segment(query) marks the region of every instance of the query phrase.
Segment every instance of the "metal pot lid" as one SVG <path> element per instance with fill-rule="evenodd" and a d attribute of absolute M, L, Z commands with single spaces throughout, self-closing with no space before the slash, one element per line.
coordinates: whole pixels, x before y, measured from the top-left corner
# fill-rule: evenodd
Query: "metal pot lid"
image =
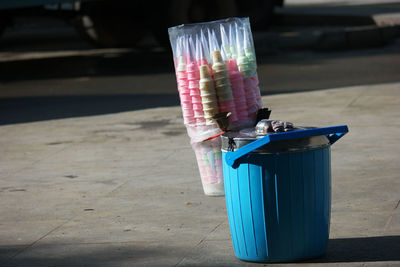
<path fill-rule="evenodd" d="M 319 149 L 326 146 L 329 146 L 329 142 L 328 138 L 324 134 L 319 136 L 315 136 L 288 140 L 270 143 L 255 150 L 251 153 L 267 153 L 290 152 L 296 152 L 308 150 Z M 257 133 L 255 127 L 244 129 L 238 132 L 228 132 L 222 135 L 222 151 L 234 151 L 254 141 L 267 135 L 271 135 L 276 133 L 269 133 L 261 135 Z M 312 129 L 317 127 L 295 127 L 293 131 L 299 130 Z"/>

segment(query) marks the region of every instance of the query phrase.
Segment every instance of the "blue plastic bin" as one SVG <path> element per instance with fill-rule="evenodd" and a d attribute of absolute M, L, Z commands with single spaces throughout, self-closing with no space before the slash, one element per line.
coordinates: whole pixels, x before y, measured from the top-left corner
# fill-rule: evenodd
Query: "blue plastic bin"
<path fill-rule="evenodd" d="M 281 262 L 292 261 L 320 256 L 326 252 L 329 236 L 331 205 L 331 185 L 330 146 L 348 131 L 347 126 L 337 126 L 333 127 L 305 129 L 282 133 L 269 134 L 262 137 L 240 133 L 225 133 L 222 138 L 223 166 L 227 211 L 235 255 L 241 260 L 261 262 Z"/>

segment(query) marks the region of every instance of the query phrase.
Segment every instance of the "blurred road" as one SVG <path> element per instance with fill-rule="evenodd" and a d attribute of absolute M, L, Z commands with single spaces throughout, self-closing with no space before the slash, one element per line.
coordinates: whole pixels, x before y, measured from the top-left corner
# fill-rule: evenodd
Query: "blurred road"
<path fill-rule="evenodd" d="M 5 124 L 110 113 L 150 108 L 162 106 L 173 106 L 179 104 L 170 49 L 165 50 L 155 47 L 151 42 L 143 49 L 95 49 L 91 47 L 75 33 L 72 27 L 61 22 L 47 24 L 42 21 L 35 27 L 28 27 L 16 30 L 12 29 L 6 32 L 0 44 L 0 124 Z M 398 67 L 400 63 L 400 43 L 399 39 L 383 47 L 364 49 L 329 52 L 316 52 L 309 49 L 293 50 L 285 50 L 275 49 L 263 31 L 255 34 L 260 85 L 263 95 L 285 92 L 292 92 L 392 82 L 400 81 L 400 72 Z M 282 33 L 287 35 L 296 34 L 295 29 L 290 32 Z"/>

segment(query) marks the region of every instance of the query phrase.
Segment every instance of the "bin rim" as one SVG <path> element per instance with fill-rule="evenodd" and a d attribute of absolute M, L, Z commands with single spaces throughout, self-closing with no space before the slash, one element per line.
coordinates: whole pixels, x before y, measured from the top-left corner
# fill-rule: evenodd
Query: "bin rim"
<path fill-rule="evenodd" d="M 305 138 L 309 138 L 317 136 L 324 136 L 329 140 L 328 144 L 332 145 L 334 143 L 348 132 L 348 128 L 347 125 L 342 125 L 338 126 L 326 127 L 319 128 L 303 129 L 305 128 L 292 131 L 279 133 L 268 134 L 245 145 L 239 148 L 235 152 L 234 148 L 235 142 L 233 137 L 229 138 L 228 149 L 229 150 L 226 154 L 225 161 L 229 166 L 236 168 L 238 165 L 236 161 L 240 158 L 264 146 L 281 142 L 287 143 L 291 140 L 301 140 Z"/>
<path fill-rule="evenodd" d="M 299 152 L 309 150 L 313 150 L 320 149 L 326 147 L 330 145 L 329 139 L 324 135 L 320 135 L 318 136 L 314 136 L 288 140 L 269 143 L 261 147 L 254 150 L 249 153 L 271 154 L 278 153 Z M 221 152 L 235 151 L 242 147 L 266 136 L 275 133 L 270 133 L 263 135 L 259 135 L 255 134 L 254 127 L 242 130 L 238 132 L 227 132 L 221 135 L 222 141 Z M 295 130 L 315 129 L 317 127 L 296 127 Z M 232 146 L 232 138 L 234 143 L 234 146 Z"/>

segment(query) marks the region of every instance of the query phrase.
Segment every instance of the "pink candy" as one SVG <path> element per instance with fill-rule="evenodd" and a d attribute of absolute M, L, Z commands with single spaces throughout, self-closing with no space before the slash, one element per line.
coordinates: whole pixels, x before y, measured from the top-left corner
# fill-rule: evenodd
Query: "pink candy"
<path fill-rule="evenodd" d="M 201 177 L 202 183 L 207 185 L 214 184 L 223 183 L 222 160 L 220 154 L 220 139 L 215 140 L 215 139 L 208 140 L 210 141 L 199 143 L 194 143 L 193 148 L 195 151 Z"/>
<path fill-rule="evenodd" d="M 246 120 L 248 119 L 248 115 L 249 115 L 246 109 L 245 111 L 239 112 L 238 111 L 237 116 L 239 121 Z"/>
<path fill-rule="evenodd" d="M 194 117 L 197 118 L 202 118 L 200 117 L 204 116 L 204 114 L 202 110 L 193 110 L 194 112 Z"/>
<path fill-rule="evenodd" d="M 181 102 L 191 102 L 192 97 L 188 94 L 182 93 L 180 95 Z"/>
<path fill-rule="evenodd" d="M 201 96 L 200 94 L 200 90 L 197 88 L 194 89 L 193 87 L 190 91 L 190 96 L 193 98 L 191 99 L 196 98 L 197 98 Z"/>
<path fill-rule="evenodd" d="M 257 85 L 254 80 L 251 79 L 253 78 L 245 78 L 244 81 L 244 87 L 246 94 L 247 106 L 248 104 L 248 110 L 249 114 L 251 114 L 256 113 L 259 108 L 259 104 L 257 103 L 256 94 Z"/>
<path fill-rule="evenodd" d="M 245 98 L 243 99 L 241 99 L 235 102 L 235 106 L 236 105 L 238 110 L 243 111 L 244 109 L 247 113 L 247 102 Z"/>
<path fill-rule="evenodd" d="M 237 113 L 237 117 L 239 121 L 243 121 L 248 119 L 247 102 L 244 87 L 242 74 L 239 72 L 237 64 L 235 59 L 230 59 L 228 62 L 228 71 L 231 83 L 231 86 L 234 97 L 234 100 L 235 104 Z"/>
<path fill-rule="evenodd" d="M 192 97 L 191 97 L 189 92 L 187 76 L 185 71 L 178 71 L 176 72 L 177 78 L 178 89 L 180 96 L 181 104 L 184 121 L 185 124 L 194 124 L 196 123 L 196 119 L 194 117 L 194 113 L 192 105 Z"/>
<path fill-rule="evenodd" d="M 186 68 L 187 78 L 189 81 L 192 80 L 199 80 L 199 73 L 197 64 L 195 62 L 191 62 L 193 63 L 188 64 Z"/>
<path fill-rule="evenodd" d="M 191 97 L 193 113 L 193 117 L 196 125 L 204 125 L 205 123 L 204 115 L 201 97 L 200 94 L 199 85 L 200 73 L 199 75 L 198 65 L 197 65 L 195 60 L 190 61 L 192 60 L 189 58 L 187 60 L 188 64 L 186 66 L 186 70 L 188 85 L 189 96 Z"/>
<path fill-rule="evenodd" d="M 201 104 L 202 102 L 201 96 L 193 96 L 192 99 L 192 103 L 195 104 Z"/>
<path fill-rule="evenodd" d="M 197 103 L 193 104 L 193 110 L 198 110 L 202 111 L 203 109 L 203 107 L 201 103 Z"/>
<path fill-rule="evenodd" d="M 254 76 L 250 78 L 252 81 L 254 85 L 254 87 L 253 87 L 255 91 L 257 103 L 260 109 L 261 107 L 262 109 L 262 100 L 259 87 L 258 88 L 259 81 L 257 76 Z"/>
<path fill-rule="evenodd" d="M 231 112 L 231 116 L 229 118 L 231 122 L 235 122 L 239 120 L 238 119 L 235 108 L 235 104 L 233 100 L 227 100 L 225 101 L 220 101 L 219 104 L 219 108 L 221 112 Z"/>
<path fill-rule="evenodd" d="M 192 107 L 192 103 L 189 101 L 181 101 L 181 105 L 183 109 L 190 110 Z"/>

